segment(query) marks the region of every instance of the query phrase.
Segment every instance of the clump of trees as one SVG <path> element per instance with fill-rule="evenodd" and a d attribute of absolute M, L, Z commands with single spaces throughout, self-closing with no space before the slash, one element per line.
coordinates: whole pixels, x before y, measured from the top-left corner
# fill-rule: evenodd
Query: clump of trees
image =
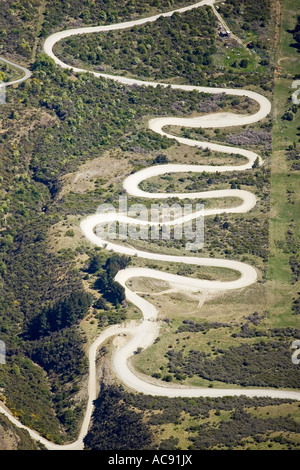
<path fill-rule="evenodd" d="M 255 2 L 250 2 L 246 0 L 227 0 L 226 3 L 220 5 L 219 8 L 220 13 L 226 18 L 238 16 L 243 24 L 243 28 L 246 32 L 249 28 L 250 24 L 252 29 L 257 22 L 259 22 L 261 26 L 267 24 L 270 18 L 270 14 L 271 4 L 270 0 L 258 0 Z"/>
<path fill-rule="evenodd" d="M 164 164 L 168 163 L 168 159 L 166 155 L 164 154 L 160 154 L 158 155 L 154 158 L 153 162 L 154 166 L 156 164 Z"/>
<path fill-rule="evenodd" d="M 300 291 L 298 294 L 298 297 L 293 301 L 292 310 L 294 314 L 299 315 L 300 313 Z"/>
<path fill-rule="evenodd" d="M 297 23 L 293 31 L 291 31 L 293 35 L 293 37 L 295 41 L 295 46 L 300 52 L 300 16 L 299 14 L 297 21 Z"/>
<path fill-rule="evenodd" d="M 295 254 L 295 255 L 290 256 L 289 260 L 289 264 L 292 272 L 293 279 L 293 283 L 296 283 L 300 278 L 300 259 L 299 254 Z"/>
<path fill-rule="evenodd" d="M 30 339 L 37 339 L 48 335 L 53 332 L 58 331 L 64 328 L 72 326 L 87 315 L 93 299 L 91 295 L 83 291 L 77 291 L 79 292 L 74 292 L 66 298 L 61 300 L 50 307 L 44 307 L 41 312 L 33 319 L 29 326 L 28 335 Z"/>
<path fill-rule="evenodd" d="M 282 119 L 282 120 L 293 121 L 294 118 L 299 109 L 298 105 L 294 104 L 283 114 Z"/>
<path fill-rule="evenodd" d="M 104 299 L 110 302 L 114 305 L 121 304 L 125 299 L 125 291 L 124 287 L 114 280 L 115 277 L 118 271 L 126 268 L 131 261 L 131 258 L 124 256 L 115 255 L 108 258 L 104 264 L 102 265 L 98 255 L 95 255 L 91 260 L 90 265 L 88 271 L 96 273 L 97 277 L 94 286 L 103 295 Z"/>
<path fill-rule="evenodd" d="M 152 442 L 152 435 L 149 426 L 144 422 L 142 413 L 134 410 L 129 406 L 124 399 L 124 393 L 122 388 L 106 387 L 102 387 L 98 398 L 95 402 L 95 410 L 93 414 L 93 423 L 87 435 L 84 440 L 85 448 L 89 450 L 143 450 L 148 448 Z"/>

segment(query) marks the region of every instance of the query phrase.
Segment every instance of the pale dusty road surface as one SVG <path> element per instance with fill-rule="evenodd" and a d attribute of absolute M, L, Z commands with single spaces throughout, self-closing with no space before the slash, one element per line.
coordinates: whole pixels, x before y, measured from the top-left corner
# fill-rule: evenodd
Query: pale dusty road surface
<path fill-rule="evenodd" d="M 112 359 L 113 368 L 118 378 L 132 390 L 152 395 L 175 397 L 202 397 L 243 396 L 256 397 L 264 396 L 276 398 L 300 400 L 300 392 L 287 390 L 236 388 L 222 389 L 201 388 L 165 385 L 160 382 L 150 383 L 137 376 L 129 366 L 128 360 L 138 348 L 148 348 L 159 334 L 159 324 L 157 320 L 157 310 L 152 304 L 128 288 L 127 281 L 135 277 L 147 277 L 168 282 L 172 288 L 178 288 L 187 292 L 206 292 L 211 293 L 244 288 L 257 281 L 257 273 L 254 267 L 236 260 L 205 258 L 194 256 L 176 256 L 146 252 L 127 246 L 122 246 L 95 235 L 95 227 L 101 223 L 117 221 L 135 225 L 137 220 L 112 211 L 112 213 L 91 215 L 82 221 L 81 226 L 82 232 L 91 243 L 115 252 L 146 259 L 232 269 L 240 274 L 237 280 L 224 282 L 189 278 L 146 268 L 126 268 L 116 274 L 116 280 L 125 287 L 126 298 L 140 309 L 144 319 L 139 323 L 133 323 L 126 326 L 118 325 L 105 329 L 91 346 L 89 352 L 89 369 L 88 402 L 84 419 L 78 439 L 69 445 L 56 445 L 39 436 L 36 432 L 24 426 L 0 404 L 0 410 L 17 426 L 27 429 L 33 438 L 40 441 L 50 450 L 77 450 L 83 448 L 83 440 L 88 430 L 93 410 L 93 402 L 96 397 L 96 373 L 95 362 L 99 346 L 112 337 L 125 334 L 129 339 L 126 344 L 116 349 Z M 222 92 L 234 96 L 246 96 L 256 101 L 259 105 L 259 111 L 252 115 L 239 115 L 232 113 L 216 113 L 191 119 L 185 118 L 168 117 L 151 119 L 148 127 L 153 131 L 187 145 L 208 148 L 214 151 L 242 155 L 248 160 L 246 164 L 233 166 L 185 165 L 158 165 L 127 176 L 124 181 L 123 186 L 127 193 L 134 196 L 154 199 L 175 198 L 204 199 L 236 197 L 242 201 L 238 206 L 222 209 L 206 209 L 200 214 L 205 216 L 223 213 L 246 213 L 256 205 L 256 196 L 248 191 L 236 190 L 220 190 L 195 193 L 149 193 L 141 190 L 138 185 L 146 179 L 167 173 L 190 172 L 215 172 L 242 171 L 251 168 L 257 157 L 262 165 L 262 160 L 256 153 L 247 150 L 177 137 L 164 132 L 163 127 L 170 125 L 175 125 L 188 127 L 217 128 L 250 124 L 263 120 L 271 111 L 271 104 L 266 98 L 252 91 L 237 89 L 200 87 L 185 85 L 170 85 L 174 89 L 203 92 L 214 94 Z M 53 52 L 53 46 L 62 39 L 74 35 L 119 30 L 156 21 L 160 16 L 169 17 L 176 11 L 183 12 L 206 5 L 213 5 L 214 0 L 206 0 L 181 9 L 147 18 L 114 25 L 81 28 L 58 32 L 47 38 L 44 44 L 44 51 L 61 67 L 71 69 L 75 72 L 85 72 L 85 70 L 72 67 L 58 59 Z M 170 86 L 169 84 L 149 82 L 93 72 L 95 76 L 111 79 L 123 84 L 156 87 L 160 85 L 164 87 Z M 201 215 L 196 212 L 189 216 L 179 217 L 168 224 L 179 224 Z M 139 226 L 149 222 L 139 220 Z"/>
<path fill-rule="evenodd" d="M 5 58 L 0 56 L 0 62 L 3 62 L 16 68 L 22 72 L 23 72 L 24 75 L 20 78 L 19 79 L 8 82 L 4 82 L 0 84 L 0 88 L 2 88 L 13 85 L 17 85 L 17 84 L 21 83 L 26 80 L 32 75 L 31 71 L 30 71 L 24 67 L 20 66 L 21 65 L 16 64 L 9 60 Z"/>
<path fill-rule="evenodd" d="M 294 104 L 300 104 L 300 98 L 299 100 L 300 90 L 300 80 L 293 81 L 292 88 L 299 88 L 292 94 L 291 99 Z"/>

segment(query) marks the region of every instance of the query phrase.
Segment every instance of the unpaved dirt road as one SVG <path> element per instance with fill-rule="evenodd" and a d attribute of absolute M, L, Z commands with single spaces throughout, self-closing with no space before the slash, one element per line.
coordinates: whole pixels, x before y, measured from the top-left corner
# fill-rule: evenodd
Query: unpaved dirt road
<path fill-rule="evenodd" d="M 233 281 L 223 282 L 188 278 L 146 268 L 128 268 L 119 272 L 116 276 L 116 280 L 125 287 L 126 298 L 138 307 L 143 315 L 143 321 L 125 326 L 118 325 L 110 327 L 100 334 L 89 350 L 89 370 L 88 403 L 80 434 L 76 441 L 68 445 L 56 445 L 39 436 L 36 432 L 24 426 L 1 405 L 0 411 L 6 414 L 15 425 L 27 429 L 32 437 L 40 441 L 50 450 L 77 450 L 83 448 L 83 440 L 88 430 L 93 410 L 93 401 L 96 397 L 96 373 L 95 366 L 97 350 L 104 341 L 116 335 L 125 334 L 130 340 L 114 352 L 112 360 L 113 367 L 119 379 L 131 389 L 151 395 L 162 395 L 172 397 L 201 397 L 244 396 L 255 397 L 266 396 L 276 398 L 300 400 L 300 393 L 296 391 L 265 389 L 245 389 L 241 388 L 219 389 L 171 386 L 149 383 L 136 376 L 128 365 L 128 360 L 138 348 L 145 348 L 151 345 L 159 333 L 156 308 L 150 303 L 127 287 L 127 281 L 135 277 L 147 277 L 168 282 L 171 287 L 192 292 L 202 291 L 213 292 L 245 288 L 257 281 L 257 272 L 253 267 L 235 260 L 203 258 L 192 256 L 174 256 L 141 251 L 130 247 L 118 245 L 105 239 L 101 239 L 93 231 L 100 222 L 111 221 L 120 221 L 136 225 L 136 220 L 121 214 L 113 212 L 109 214 L 96 214 L 85 219 L 81 224 L 82 231 L 88 240 L 95 245 L 104 247 L 115 252 L 148 259 L 233 269 L 239 273 L 239 278 Z M 239 115 L 232 113 L 217 113 L 190 119 L 173 117 L 152 119 L 149 123 L 150 130 L 174 139 L 183 144 L 205 148 L 230 154 L 239 154 L 245 156 L 249 162 L 240 166 L 178 165 L 160 165 L 143 170 L 127 177 L 124 181 L 124 188 L 129 195 L 148 198 L 186 198 L 193 199 L 237 197 L 241 199 L 241 204 L 232 208 L 204 210 L 204 216 L 221 213 L 238 213 L 247 212 L 255 206 L 256 199 L 253 193 L 239 190 L 228 190 L 181 194 L 148 193 L 139 189 L 139 184 L 146 179 L 167 173 L 186 172 L 216 172 L 241 171 L 251 168 L 257 157 L 262 161 L 258 155 L 247 150 L 177 137 L 165 133 L 163 128 L 168 125 L 176 125 L 188 127 L 218 128 L 255 123 L 265 118 L 271 112 L 271 104 L 266 98 L 252 91 L 237 89 L 200 87 L 184 85 L 172 85 L 171 88 L 189 91 L 194 90 L 207 93 L 224 93 L 234 96 L 246 96 L 256 101 L 259 105 L 259 111 L 252 115 Z M 53 46 L 62 39 L 74 35 L 119 30 L 156 21 L 160 16 L 170 17 L 175 11 L 182 12 L 206 5 L 213 5 L 214 0 L 206 0 L 181 9 L 147 18 L 114 25 L 80 28 L 56 33 L 47 38 L 44 44 L 44 50 L 60 67 L 72 69 L 75 73 L 86 71 L 72 67 L 58 59 L 53 52 Z M 123 84 L 156 87 L 158 83 L 132 79 L 93 72 L 96 77 L 105 77 Z M 181 217 L 169 224 L 186 222 L 186 218 Z M 194 213 L 190 218 L 195 218 L 200 214 Z M 161 83 L 164 88 L 171 85 Z"/>

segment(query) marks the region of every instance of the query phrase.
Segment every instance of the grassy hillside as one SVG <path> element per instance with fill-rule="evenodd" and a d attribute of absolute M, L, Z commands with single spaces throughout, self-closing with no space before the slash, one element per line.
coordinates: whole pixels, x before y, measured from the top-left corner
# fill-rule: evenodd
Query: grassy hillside
<path fill-rule="evenodd" d="M 298 404 L 273 400 L 266 398 L 249 399 L 245 397 L 236 398 L 230 397 L 215 399 L 197 398 L 193 399 L 181 398 L 148 397 L 142 394 L 136 394 L 128 393 L 120 387 L 103 387 L 102 392 L 97 400 L 94 415 L 94 423 L 85 440 L 86 449 L 95 450 L 151 449 L 170 450 L 270 450 L 299 449 L 299 408 Z M 143 422 L 142 416 L 147 411 Z"/>
<path fill-rule="evenodd" d="M 125 175 L 151 165 L 161 158 L 180 163 L 224 163 L 227 157 L 178 145 L 149 131 L 146 122 L 153 116 L 174 114 L 184 116 L 210 111 L 233 109 L 237 112 L 251 112 L 253 103 L 171 90 L 130 88 L 86 74 L 77 75 L 60 69 L 41 52 L 42 41 L 50 32 L 75 25 L 111 23 L 189 3 L 181 1 L 127 1 L 121 10 L 117 1 L 74 2 L 38 1 L 29 3 L 4 0 L 0 26 L 1 55 L 9 55 L 32 67 L 32 78 L 16 88 L 7 88 L 7 101 L 1 108 L 0 131 L 0 213 L 0 337 L 7 345 L 7 362 L 0 366 L 1 398 L 20 420 L 56 442 L 71 441 L 77 434 L 86 403 L 87 347 L 99 332 L 108 325 L 141 316 L 133 306 L 122 302 L 122 292 L 107 289 L 111 276 L 104 283 L 111 254 L 94 248 L 83 238 L 79 228 L 80 221 L 100 204 L 117 202 Z M 297 52 L 287 46 L 292 35 L 284 30 L 294 27 L 294 19 L 286 8 L 283 18 L 282 55 L 291 57 L 276 79 L 275 98 L 274 152 L 270 160 L 270 119 L 250 129 L 230 130 L 230 137 L 239 145 L 257 149 L 262 153 L 266 166 L 241 175 L 233 174 L 223 182 L 217 174 L 213 179 L 203 175 L 149 181 L 151 186 L 171 190 L 173 185 L 194 190 L 200 187 L 241 187 L 257 193 L 260 201 L 254 211 L 244 217 L 222 216 L 207 221 L 207 243 L 202 254 L 213 257 L 236 258 L 254 265 L 259 272 L 259 283 L 244 291 L 208 299 L 198 308 L 203 299 L 178 296 L 153 296 L 153 286 L 149 285 L 149 296 L 158 307 L 162 324 L 163 337 L 153 347 L 135 357 L 135 364 L 140 371 L 168 381 L 210 386 L 253 385 L 294 387 L 299 374 L 288 361 L 290 340 L 299 335 L 295 306 L 297 298 L 296 224 L 297 114 L 288 100 L 296 67 Z M 148 446 L 210 448 L 222 443 L 226 448 L 244 445 L 228 432 L 228 427 L 235 423 L 246 445 L 257 447 L 296 448 L 298 427 L 287 413 L 297 411 L 293 402 L 280 409 L 278 403 L 248 400 L 246 404 L 231 400 L 224 404 L 217 400 L 193 402 L 181 407 L 182 415 L 163 412 L 156 400 L 145 398 L 137 414 L 132 405 L 135 395 L 121 396 L 127 407 L 116 407 L 116 416 L 122 424 L 129 419 L 138 425 L 152 407 L 163 416 L 160 423 L 153 413 L 142 443 L 135 434 L 132 446 Z M 199 51 L 197 67 L 193 69 L 193 49 L 179 58 L 189 40 L 194 49 L 195 19 L 206 22 L 208 31 L 217 25 L 211 13 L 206 10 L 205 19 L 200 14 L 186 15 L 183 24 L 178 16 L 153 26 L 158 38 L 166 41 L 161 60 L 169 80 L 189 81 L 210 85 L 217 73 L 220 82 L 246 85 L 249 79 L 256 90 L 272 98 L 273 45 L 262 42 L 257 45 L 257 55 L 235 45 L 221 42 L 217 35 L 212 40 L 211 63 L 203 63 L 205 50 Z M 253 40 L 262 30 L 271 34 L 273 28 L 266 2 L 260 2 L 260 16 L 245 26 L 244 19 L 258 2 L 250 2 L 252 9 L 237 11 L 235 1 L 230 1 L 228 21 L 238 35 L 242 28 Z M 85 55 L 81 59 L 91 67 L 95 65 L 89 51 L 101 40 L 105 47 L 118 44 L 113 33 L 109 38 L 92 37 L 66 45 L 69 54 L 75 51 Z M 146 28 L 135 30 L 135 57 L 143 62 L 142 78 L 159 74 L 153 62 L 145 60 L 146 37 L 152 32 Z M 151 267 L 188 275 L 226 278 L 230 273 L 153 263 Z M 104 431 L 95 422 L 86 447 L 97 449 Z M 255 376 L 256 350 L 263 352 L 265 370 L 273 368 L 272 382 L 262 369 Z M 179 243 L 147 247 L 182 254 L 184 248 Z M 270 196 L 270 165 L 272 163 L 270 255 L 268 244 L 268 227 Z M 227 137 L 222 133 L 207 131 L 203 138 L 223 142 Z M 170 39 L 177 27 L 184 35 L 176 38 L 176 50 L 170 50 Z M 108 49 L 105 56 L 108 67 L 119 67 L 121 61 L 115 65 Z M 218 371 L 208 377 L 207 368 L 215 358 Z M 122 33 L 117 40 L 130 48 L 129 37 Z M 192 369 L 192 350 L 197 355 L 199 369 Z M 284 363 L 290 367 L 278 375 L 275 370 Z M 0 67 L 10 80 L 15 71 Z M 293 121 L 280 118 L 287 112 L 293 112 Z M 144 260 L 132 259 L 132 266 L 144 265 Z M 205 403 L 207 413 L 199 418 L 199 410 Z M 124 50 L 118 48 L 118 60 L 123 60 Z M 202 365 L 199 355 L 202 350 L 207 355 Z M 16 437 L 9 446 L 22 446 Z M 178 402 L 164 402 L 171 410 Z M 268 413 L 277 419 L 263 422 Z M 221 424 L 219 433 L 213 427 L 214 422 Z M 240 359 L 248 355 L 248 364 L 242 364 Z M 130 75 L 137 72 L 128 62 Z M 114 423 L 110 421 L 108 428 L 115 432 Z M 232 374 L 224 374 L 229 363 Z M 103 413 L 100 394 L 99 417 Z M 34 446 L 28 441 L 24 438 L 24 446 Z M 295 0 L 288 7 L 295 10 Z"/>
<path fill-rule="evenodd" d="M 28 432 L 15 427 L 6 417 L 0 414 L 0 450 L 3 451 L 19 450 L 23 451 L 25 450 L 27 451 L 44 450 L 43 446 L 40 445 L 30 438 Z"/>
<path fill-rule="evenodd" d="M 299 168 L 297 164 L 300 149 L 299 130 L 299 123 L 300 111 L 299 106 L 293 106 L 291 99 L 293 81 L 298 78 L 300 58 L 299 52 L 292 46 L 294 42 L 292 32 L 297 23 L 297 2 L 290 0 L 286 2 L 282 2 L 280 38 L 276 60 L 278 65 L 275 76 L 274 106 L 273 147 L 271 183 L 270 253 L 269 268 L 271 314 L 270 322 L 279 325 L 286 324 L 295 325 L 300 323 L 294 307 L 298 297 L 299 285 L 299 189 Z M 286 119 L 286 113 L 291 112 L 291 120 Z"/>

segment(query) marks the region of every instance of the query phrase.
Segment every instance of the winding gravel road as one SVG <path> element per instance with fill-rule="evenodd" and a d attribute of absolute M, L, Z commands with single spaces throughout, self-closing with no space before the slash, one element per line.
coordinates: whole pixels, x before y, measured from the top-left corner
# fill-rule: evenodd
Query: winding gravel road
<path fill-rule="evenodd" d="M 82 232 L 91 243 L 122 254 L 141 257 L 147 259 L 231 269 L 239 273 L 239 278 L 233 281 L 223 282 L 188 278 L 146 268 L 127 268 L 117 273 L 116 280 L 125 287 L 126 298 L 140 309 L 143 315 L 143 321 L 125 327 L 118 325 L 105 329 L 91 346 L 89 352 L 89 370 L 88 403 L 82 427 L 78 438 L 74 443 L 62 446 L 51 443 L 20 423 L 6 408 L 0 406 L 0 411 L 6 414 L 13 423 L 19 427 L 27 429 L 33 438 L 40 441 L 50 450 L 74 450 L 83 448 L 83 439 L 87 432 L 93 409 L 93 402 L 96 398 L 96 371 L 95 366 L 97 350 L 102 343 L 113 336 L 125 334 L 129 340 L 114 352 L 112 360 L 113 367 L 119 379 L 130 388 L 138 392 L 153 395 L 175 397 L 210 397 L 233 396 L 266 397 L 300 400 L 300 393 L 296 391 L 265 389 L 218 389 L 163 385 L 161 382 L 149 383 L 136 375 L 128 365 L 128 360 L 138 347 L 146 348 L 152 344 L 159 332 L 159 325 L 157 321 L 157 311 L 154 306 L 127 287 L 127 281 L 135 277 L 146 277 L 166 281 L 173 287 L 188 291 L 224 291 L 244 288 L 256 282 L 257 278 L 256 270 L 252 266 L 235 260 L 203 258 L 192 256 L 175 256 L 151 253 L 120 245 L 99 237 L 94 232 L 96 226 L 107 221 L 117 221 L 136 224 L 136 220 L 121 214 L 93 214 L 81 222 Z M 193 193 L 149 193 L 141 190 L 138 185 L 146 179 L 167 173 L 190 172 L 215 172 L 242 171 L 251 168 L 257 156 L 261 165 L 262 159 L 255 153 L 247 150 L 177 137 L 167 133 L 163 130 L 165 126 L 173 125 L 189 127 L 218 128 L 251 124 L 263 119 L 271 112 L 271 104 L 266 98 L 252 91 L 237 89 L 200 87 L 184 85 L 171 85 L 171 88 L 189 91 L 195 90 L 211 94 L 224 93 L 234 96 L 246 96 L 256 101 L 259 105 L 259 111 L 252 115 L 239 115 L 232 113 L 216 113 L 191 119 L 185 118 L 168 117 L 152 119 L 148 124 L 151 130 L 190 146 L 202 147 L 229 154 L 238 154 L 247 158 L 247 163 L 235 166 L 183 165 L 168 164 L 151 167 L 130 175 L 124 180 L 123 187 L 129 195 L 154 199 L 161 199 L 173 197 L 195 199 L 236 197 L 241 200 L 241 204 L 230 208 L 204 210 L 204 216 L 223 213 L 244 213 L 250 211 L 256 204 L 255 194 L 240 190 L 224 190 Z M 44 51 L 61 67 L 71 69 L 75 72 L 85 72 L 85 70 L 72 67 L 58 59 L 53 52 L 54 45 L 60 40 L 74 35 L 119 30 L 156 21 L 160 16 L 168 17 L 177 12 L 183 12 L 206 5 L 213 5 L 215 0 L 205 0 L 183 8 L 151 17 L 113 25 L 81 28 L 58 32 L 47 38 L 44 44 Z M 169 84 L 150 82 L 100 73 L 92 72 L 95 76 L 111 79 L 123 84 L 155 87 L 159 85 L 169 88 Z M 187 218 L 179 217 L 171 223 L 178 224 L 184 222 Z M 199 214 L 195 213 L 189 218 L 196 218 Z"/>
<path fill-rule="evenodd" d="M 0 62 L 3 62 L 21 71 L 24 75 L 20 78 L 12 81 L 0 83 L 0 89 L 2 88 L 6 88 L 7 86 L 16 85 L 21 83 L 29 78 L 33 74 L 29 70 L 5 58 L 0 56 Z"/>

